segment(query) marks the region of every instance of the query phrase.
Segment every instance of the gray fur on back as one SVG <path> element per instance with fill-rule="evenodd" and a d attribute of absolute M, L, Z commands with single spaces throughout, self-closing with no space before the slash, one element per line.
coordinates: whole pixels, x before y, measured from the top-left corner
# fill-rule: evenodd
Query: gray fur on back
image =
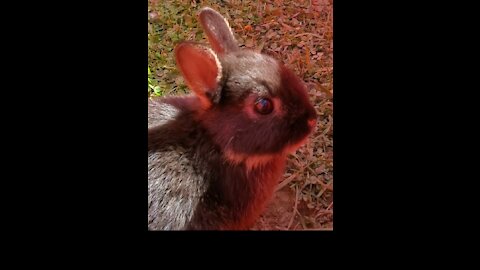
<path fill-rule="evenodd" d="M 179 136 L 180 134 L 171 135 L 172 129 L 171 123 L 177 123 L 177 120 L 183 116 L 182 111 L 178 108 L 170 104 L 155 100 L 150 99 L 148 103 L 148 125 L 149 129 L 156 129 L 160 137 L 156 139 L 158 143 L 154 149 L 149 149 L 148 154 L 148 230 L 181 230 L 185 228 L 193 218 L 194 212 L 202 196 L 208 188 L 205 183 L 205 174 L 204 169 L 199 169 L 198 164 L 194 164 L 196 155 L 190 148 L 177 144 L 171 142 L 176 140 L 175 135 Z"/>
<path fill-rule="evenodd" d="M 162 125 L 171 120 L 174 120 L 179 113 L 179 110 L 173 106 L 169 104 L 161 102 L 157 100 L 149 99 L 148 102 L 148 128 L 157 126 Z"/>
<path fill-rule="evenodd" d="M 148 159 L 148 186 L 149 190 L 148 203 L 149 207 L 148 212 L 148 226 L 149 230 L 179 230 L 184 229 L 192 218 L 201 196 L 205 192 L 206 187 L 203 183 L 204 176 L 198 174 L 188 157 L 189 153 L 180 147 L 176 147 L 156 152 L 149 152 Z"/>

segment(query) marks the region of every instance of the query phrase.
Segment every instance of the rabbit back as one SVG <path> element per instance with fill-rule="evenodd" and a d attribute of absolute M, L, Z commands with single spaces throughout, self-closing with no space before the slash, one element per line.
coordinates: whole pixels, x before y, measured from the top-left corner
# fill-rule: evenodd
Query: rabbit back
<path fill-rule="evenodd" d="M 199 172 L 192 163 L 189 151 L 179 146 L 169 146 L 162 150 L 149 152 L 148 157 L 148 226 L 149 230 L 180 230 L 185 228 L 190 222 L 194 214 L 202 195 L 205 193 L 206 187 L 203 174 Z"/>

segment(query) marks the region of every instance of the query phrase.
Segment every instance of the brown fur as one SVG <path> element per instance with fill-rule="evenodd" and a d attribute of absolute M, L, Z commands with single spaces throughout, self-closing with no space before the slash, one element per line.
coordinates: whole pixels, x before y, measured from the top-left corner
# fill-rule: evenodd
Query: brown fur
<path fill-rule="evenodd" d="M 316 113 L 308 98 L 304 84 L 296 75 L 271 57 L 248 50 L 239 50 L 228 26 L 220 15 L 211 9 L 203 9 L 200 14 L 203 26 L 207 28 L 208 37 L 214 51 L 192 43 L 182 43 L 176 50 L 177 63 L 188 85 L 195 95 L 190 96 L 153 99 L 149 101 L 148 155 L 149 159 L 149 230 L 177 229 L 206 230 L 237 230 L 250 228 L 268 203 L 284 170 L 286 155 L 299 147 L 314 128 Z M 269 114 L 259 114 L 254 109 L 255 103 L 259 98 L 271 100 L 274 110 Z"/>

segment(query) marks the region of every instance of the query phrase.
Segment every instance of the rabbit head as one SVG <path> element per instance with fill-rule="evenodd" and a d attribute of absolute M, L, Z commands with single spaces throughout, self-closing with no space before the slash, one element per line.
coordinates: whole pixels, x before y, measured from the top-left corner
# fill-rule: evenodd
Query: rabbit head
<path fill-rule="evenodd" d="M 202 8 L 199 14 L 200 22 L 207 36 L 211 49 L 192 42 L 182 42 L 175 47 L 176 62 L 188 86 L 199 100 L 200 108 L 197 117 L 211 136 L 213 141 L 223 152 L 227 160 L 237 163 L 248 161 L 259 164 L 275 156 L 285 155 L 296 150 L 312 131 L 316 123 L 316 112 L 309 100 L 305 86 L 302 80 L 280 62 L 269 56 L 254 51 L 239 48 L 227 20 L 211 8 Z"/>

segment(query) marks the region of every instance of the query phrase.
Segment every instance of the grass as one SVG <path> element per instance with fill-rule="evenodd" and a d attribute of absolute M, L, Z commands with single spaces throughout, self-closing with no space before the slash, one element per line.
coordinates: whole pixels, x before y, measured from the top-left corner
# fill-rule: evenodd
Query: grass
<path fill-rule="evenodd" d="M 291 198 L 285 202 L 287 210 L 283 214 L 290 217 L 281 222 L 273 215 L 265 214 L 256 229 L 309 230 L 315 229 L 320 230 L 331 229 L 333 225 L 333 24 L 332 1 L 311 0 L 231 1 L 201 1 L 183 0 L 171 1 L 149 0 L 148 47 L 148 93 L 155 96 L 184 94 L 189 92 L 176 67 L 173 52 L 175 45 L 184 40 L 207 43 L 205 36 L 197 21 L 196 14 L 201 7 L 208 6 L 218 11 L 227 18 L 241 47 L 253 49 L 267 53 L 282 61 L 304 80 L 309 90 L 310 98 L 318 113 L 318 123 L 315 132 L 311 135 L 309 143 L 289 157 L 286 171 L 278 186 L 278 191 L 290 194 Z"/>

